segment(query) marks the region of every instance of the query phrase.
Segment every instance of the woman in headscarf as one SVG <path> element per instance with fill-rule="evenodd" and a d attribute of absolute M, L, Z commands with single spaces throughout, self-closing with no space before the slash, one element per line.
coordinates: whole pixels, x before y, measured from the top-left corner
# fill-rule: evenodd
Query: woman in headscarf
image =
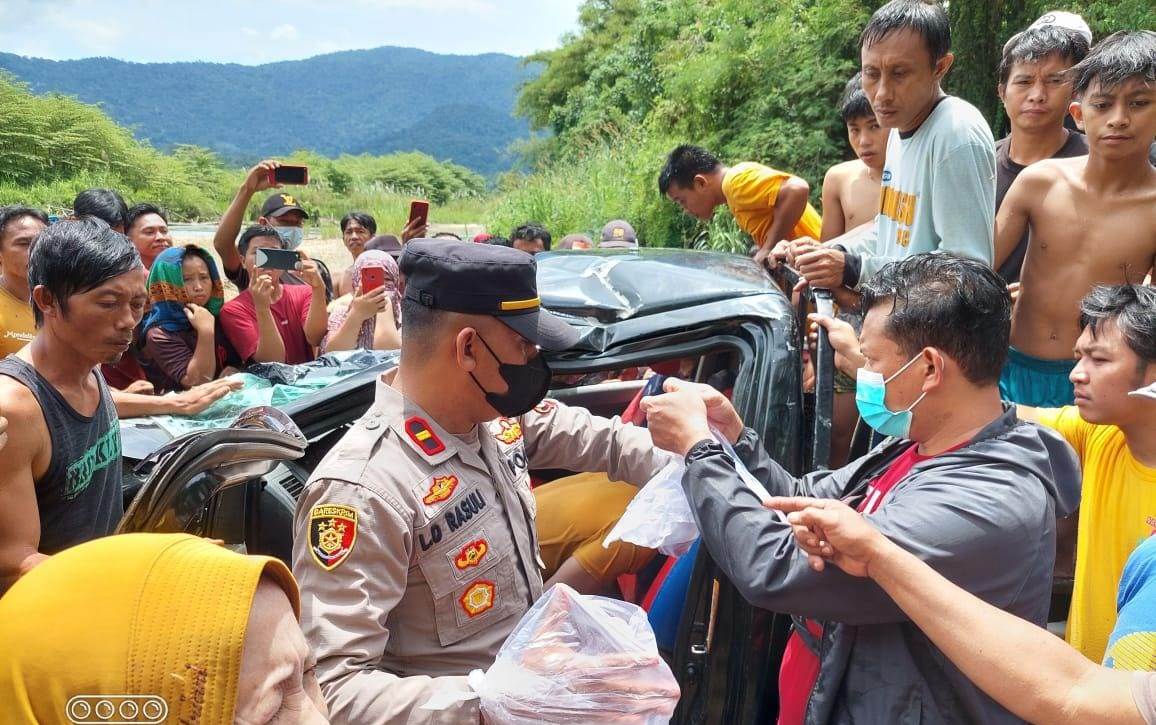
<path fill-rule="evenodd" d="M 184 390 L 215 379 L 224 372 L 234 356 L 229 354 L 223 337 L 217 334 L 216 319 L 224 303 L 223 285 L 215 262 L 204 249 L 192 245 L 169 248 L 156 258 L 150 271 L 148 285 L 151 308 L 140 324 L 144 361 L 157 392 Z"/>
<path fill-rule="evenodd" d="M 220 725 L 265 723 L 315 725 L 327 723 L 327 712 L 309 665 L 306 643 L 297 623 L 300 607 L 298 589 L 289 569 L 277 559 L 237 554 L 209 541 L 185 534 L 128 534 L 93 540 L 52 556 L 20 578 L 0 600 L 0 721 L 8 725 L 79 722 L 154 722 Z"/>
<path fill-rule="evenodd" d="M 330 306 L 329 331 L 321 345 L 322 352 L 332 352 L 358 348 L 384 350 L 400 349 L 400 274 L 397 264 L 388 253 L 376 250 L 365 250 L 357 259 L 352 269 L 353 292 Z M 381 279 L 381 285 L 365 293 L 364 288 L 374 286 L 366 283 L 377 278 Z"/>

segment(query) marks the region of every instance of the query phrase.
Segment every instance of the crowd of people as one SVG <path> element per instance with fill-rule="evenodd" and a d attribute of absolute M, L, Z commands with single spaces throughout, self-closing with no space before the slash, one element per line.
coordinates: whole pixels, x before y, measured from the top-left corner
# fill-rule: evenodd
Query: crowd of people
<path fill-rule="evenodd" d="M 799 285 L 832 290 L 839 314 L 809 318 L 827 331 L 838 365 L 831 467 L 796 477 L 772 458 L 719 386 L 657 377 L 623 418 L 607 419 L 545 397 L 554 379 L 543 354 L 574 346 L 578 333 L 541 306 L 534 256 L 552 250 L 633 249 L 643 246 L 628 220 L 561 238 L 531 221 L 502 236 L 432 237 L 422 216 L 390 235 L 366 212 L 350 211 L 338 223 L 351 262 L 337 274 L 302 249 L 307 208 L 274 180 L 277 160 L 253 166 L 218 224 L 211 248 L 175 246 L 165 210 L 100 188 L 80 193 L 63 222 L 25 205 L 0 208 L 0 501 L 0 720 L 16 723 L 77 720 L 75 695 L 154 695 L 176 722 L 478 722 L 483 716 L 469 672 L 488 667 L 523 613 L 555 582 L 596 594 L 653 559 L 654 551 L 600 544 L 635 492 L 677 455 L 703 549 L 749 603 L 794 618 L 778 678 L 779 722 L 1156 722 L 1156 371 L 1156 32 L 1132 29 L 1096 40 L 1079 15 L 1049 12 L 1004 45 L 997 80 L 1011 132 L 997 142 L 979 110 L 941 88 L 954 59 L 946 10 L 925 0 L 892 0 L 874 13 L 861 35 L 861 64 L 837 107 L 855 158 L 827 171 L 817 209 L 807 180 L 753 161 L 727 163 L 698 145 L 677 146 L 657 172 L 658 192 L 699 220 L 725 207 L 751 239 L 756 265 L 794 270 Z M 354 349 L 401 350 L 400 362 L 376 383 L 375 401 L 313 472 L 297 504 L 292 567 L 182 535 L 111 535 L 123 515 L 120 418 L 197 414 L 242 385 L 232 374 L 259 363 L 299 364 Z M 1072 586 L 1063 639 L 1047 632 L 1057 580 Z M 871 429 L 879 441 L 864 455 L 851 455 L 854 430 Z M 580 475 L 536 487 L 530 472 L 549 469 Z M 269 192 L 250 226 L 244 221 L 255 196 Z M 748 471 L 771 493 L 768 501 L 746 483 Z M 86 600 L 103 627 L 74 612 Z"/>

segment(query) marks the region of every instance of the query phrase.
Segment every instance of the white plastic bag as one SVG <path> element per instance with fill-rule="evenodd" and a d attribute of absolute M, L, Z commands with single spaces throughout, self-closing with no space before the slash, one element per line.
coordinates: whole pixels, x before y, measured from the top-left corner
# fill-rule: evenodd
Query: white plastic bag
<path fill-rule="evenodd" d="M 655 637 L 644 611 L 633 604 L 597 596 L 581 595 L 562 583 L 552 587 L 526 613 L 505 642 L 485 676 L 471 675 L 471 684 L 478 693 L 485 722 L 497 725 L 539 725 L 543 723 L 620 723 L 628 725 L 657 725 L 669 722 L 679 699 L 678 683 L 658 652 Z"/>
<path fill-rule="evenodd" d="M 669 556 L 682 556 L 699 536 L 699 531 L 683 489 L 682 478 L 686 468 L 682 458 L 675 458 L 647 482 L 630 503 L 622 516 L 604 540 L 604 548 L 619 540 L 654 549 Z M 726 439 L 715 430 L 714 435 L 732 459 L 739 475 L 749 488 L 764 501 L 770 498 L 769 492 L 743 465 Z"/>

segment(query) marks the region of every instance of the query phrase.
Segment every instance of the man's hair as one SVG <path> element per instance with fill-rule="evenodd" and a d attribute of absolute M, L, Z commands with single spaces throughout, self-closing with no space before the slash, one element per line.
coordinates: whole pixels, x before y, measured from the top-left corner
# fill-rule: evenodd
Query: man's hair
<path fill-rule="evenodd" d="M 542 239 L 545 251 L 550 251 L 552 238 L 548 230 L 543 226 L 536 222 L 526 222 L 513 230 L 510 236 L 511 247 L 513 242 L 518 240 L 529 241 L 536 239 Z"/>
<path fill-rule="evenodd" d="M 684 144 L 677 147 L 669 154 L 659 175 L 658 184 L 660 194 L 665 196 L 673 185 L 685 188 L 692 187 L 695 175 L 704 175 L 712 172 L 721 165 L 720 160 L 704 148 L 688 144 Z"/>
<path fill-rule="evenodd" d="M 344 215 L 340 221 L 340 229 L 343 234 L 350 222 L 355 221 L 361 226 L 367 229 L 371 235 L 375 235 L 377 231 L 377 226 L 375 218 L 367 213 L 354 211 Z"/>
<path fill-rule="evenodd" d="M 125 229 L 127 233 L 139 219 L 147 215 L 154 214 L 160 216 L 167 226 L 168 222 L 167 213 L 158 206 L 148 203 L 140 203 L 133 206 L 128 209 L 125 217 Z"/>
<path fill-rule="evenodd" d="M 862 288 L 864 311 L 889 302 L 891 306 L 885 325 L 887 336 L 898 344 L 904 353 L 913 357 L 926 347 L 936 347 L 959 365 L 965 377 L 974 384 L 985 384 L 998 382 L 1009 348 L 1011 303 L 1006 284 L 990 267 L 978 261 L 948 253 L 937 252 L 918 254 L 887 265 Z"/>
<path fill-rule="evenodd" d="M 1111 90 L 1133 78 L 1138 78 L 1148 84 L 1156 83 L 1156 32 L 1145 30 L 1117 32 L 1098 43 L 1085 58 L 1070 70 L 1073 80 L 1074 92 L 1079 95 L 1087 91 L 1093 82 L 1098 81 L 1103 90 Z"/>
<path fill-rule="evenodd" d="M 1077 32 L 1055 25 L 1045 25 L 1030 28 L 1013 36 L 1005 44 L 998 69 L 999 84 L 1007 84 L 1013 66 L 1017 63 L 1036 63 L 1051 55 L 1057 56 L 1073 65 L 1078 64 L 1086 58 L 1090 49 L 1090 45 L 1084 36 Z"/>
<path fill-rule="evenodd" d="M 0 207 L 0 241 L 2 243 L 6 230 L 8 224 L 26 217 L 31 217 L 37 219 L 46 226 L 50 223 L 47 215 L 41 210 L 31 207 L 16 205 Z"/>
<path fill-rule="evenodd" d="M 840 104 L 840 113 L 842 121 L 846 124 L 854 120 L 868 117 L 874 119 L 875 115 L 872 107 L 862 87 L 862 73 L 856 73 L 846 84 Z"/>
<path fill-rule="evenodd" d="M 241 256 L 245 257 L 253 239 L 263 237 L 269 237 L 278 241 L 278 243 L 283 245 L 281 238 L 275 228 L 267 225 L 252 225 L 244 230 L 238 240 L 237 245 L 238 251 Z"/>
<path fill-rule="evenodd" d="M 426 306 L 417 301 L 403 296 L 401 303 L 401 319 L 405 322 L 401 327 L 403 347 L 422 349 L 428 349 L 437 337 L 448 316 L 444 311 Z"/>
<path fill-rule="evenodd" d="M 73 213 L 76 218 L 94 217 L 103 221 L 110 227 L 120 226 L 127 229 L 128 208 L 124 200 L 118 192 L 105 188 L 93 188 L 80 192 L 73 201 Z"/>
<path fill-rule="evenodd" d="M 509 238 L 498 235 L 493 235 L 488 239 L 486 243 L 492 245 L 508 247 L 512 247 L 512 243 Z"/>
<path fill-rule="evenodd" d="M 860 37 L 860 48 L 866 48 L 882 40 L 891 33 L 907 29 L 911 30 L 924 39 L 933 63 L 946 55 L 950 51 L 951 45 L 950 23 L 947 12 L 939 3 L 932 0 L 892 0 L 874 12 Z"/>
<path fill-rule="evenodd" d="M 112 230 L 103 220 L 90 217 L 76 220 L 64 221 L 47 227 L 39 236 L 30 253 L 28 280 L 31 289 L 43 285 L 63 312 L 67 312 L 67 300 L 74 295 L 89 291 L 112 279 L 142 266 L 141 259 L 134 245 L 123 235 Z M 33 309 L 37 329 L 43 324 L 43 314 L 35 303 Z"/>
<path fill-rule="evenodd" d="M 1113 286 L 1105 285 L 1096 286 L 1081 302 L 1080 326 L 1091 330 L 1093 337 L 1097 336 L 1105 322 L 1114 321 L 1130 349 L 1141 359 L 1142 365 L 1156 363 L 1156 288 L 1142 285 L 1125 284 Z"/>

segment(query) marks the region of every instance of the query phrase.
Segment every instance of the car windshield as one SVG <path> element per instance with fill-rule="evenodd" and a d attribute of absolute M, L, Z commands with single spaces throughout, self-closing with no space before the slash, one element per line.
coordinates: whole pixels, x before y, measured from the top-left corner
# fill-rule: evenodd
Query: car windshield
<path fill-rule="evenodd" d="M 359 385 L 397 362 L 398 351 L 358 350 L 326 354 L 311 363 L 296 365 L 269 363 L 256 364 L 230 377 L 242 381 L 242 388 L 230 393 L 196 416 L 151 416 L 121 420 L 125 455 L 138 460 L 172 438 L 194 431 L 229 427 L 244 411 L 261 406 L 270 406 L 290 413 L 313 406 L 340 394 L 346 386 L 337 387 L 338 382 Z"/>

